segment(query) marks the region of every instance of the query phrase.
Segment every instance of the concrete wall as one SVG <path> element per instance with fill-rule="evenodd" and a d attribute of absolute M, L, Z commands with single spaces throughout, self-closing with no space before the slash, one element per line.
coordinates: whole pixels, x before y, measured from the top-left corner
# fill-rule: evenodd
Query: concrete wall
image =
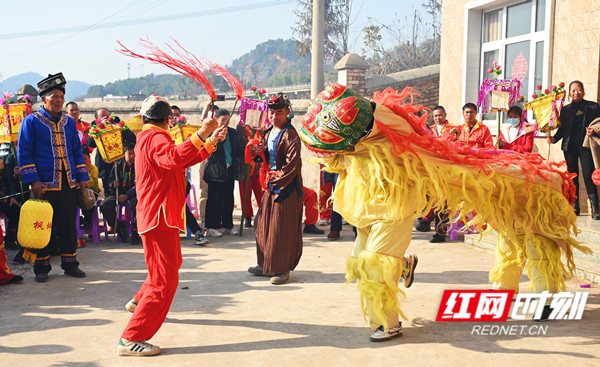
<path fill-rule="evenodd" d="M 367 92 L 365 96 L 372 97 L 376 91 L 381 91 L 387 88 L 391 88 L 395 90 L 400 91 L 406 87 L 412 87 L 416 93 L 414 103 L 432 109 L 439 104 L 440 65 L 431 65 L 422 68 L 403 71 L 383 76 L 374 77 L 366 80 L 366 86 Z M 428 119 L 432 122 L 431 114 Z"/>

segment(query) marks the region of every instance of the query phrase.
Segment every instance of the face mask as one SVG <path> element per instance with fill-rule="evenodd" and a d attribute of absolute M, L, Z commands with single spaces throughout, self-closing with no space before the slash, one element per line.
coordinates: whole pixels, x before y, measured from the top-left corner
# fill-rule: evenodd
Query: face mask
<path fill-rule="evenodd" d="M 520 124 L 521 120 L 517 118 L 508 118 L 507 121 L 507 123 L 514 127 L 518 126 Z"/>

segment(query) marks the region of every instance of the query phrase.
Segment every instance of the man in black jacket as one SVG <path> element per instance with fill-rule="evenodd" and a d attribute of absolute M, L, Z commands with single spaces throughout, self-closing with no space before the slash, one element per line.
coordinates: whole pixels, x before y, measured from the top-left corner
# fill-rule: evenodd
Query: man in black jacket
<path fill-rule="evenodd" d="M 207 160 L 203 178 L 208 185 L 208 197 L 206 205 L 205 223 L 208 230 L 207 235 L 211 237 L 221 237 L 223 233 L 235 235 L 239 233 L 237 229 L 233 228 L 234 190 L 234 186 L 236 167 L 236 157 L 239 153 L 238 144 L 238 132 L 234 129 L 228 126 L 227 133 L 227 138 L 218 144 L 216 150 Z M 224 109 L 220 109 L 216 112 L 216 116 L 219 126 L 225 126 L 228 122 L 229 116 L 229 112 Z M 219 229 L 225 229 L 222 233 Z"/>

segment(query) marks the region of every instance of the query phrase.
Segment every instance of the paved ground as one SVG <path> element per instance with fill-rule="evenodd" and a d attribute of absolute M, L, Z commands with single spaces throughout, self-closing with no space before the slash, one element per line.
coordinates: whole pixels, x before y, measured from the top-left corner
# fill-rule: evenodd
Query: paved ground
<path fill-rule="evenodd" d="M 405 310 L 409 319 L 404 325 L 404 336 L 388 343 L 372 343 L 368 341 L 370 330 L 362 317 L 356 284 L 344 285 L 345 259 L 352 245 L 352 232 L 346 225 L 339 242 L 327 242 L 325 236 L 305 236 L 304 255 L 290 282 L 280 286 L 269 285 L 267 278 L 250 276 L 245 270 L 256 262 L 253 231 L 246 231 L 242 238 L 228 236 L 212 240 L 208 248 L 196 247 L 188 240 L 182 240 L 183 260 L 180 286 L 165 324 L 152 341 L 163 348 L 163 354 L 153 358 L 116 357 L 116 342 L 130 315 L 123 307 L 144 280 L 146 271 L 141 247 L 107 242 L 90 244 L 79 252 L 79 259 L 88 277 L 81 280 L 63 276 L 58 258 L 54 258 L 49 283 L 35 284 L 30 266 L 18 269 L 26 278 L 22 285 L 0 286 L 0 360 L 3 366 L 119 366 L 360 366 L 388 365 L 425 366 L 463 366 L 552 365 L 597 366 L 600 355 L 600 299 L 597 288 L 587 288 L 590 293 L 582 321 L 556 321 L 544 323 L 548 328 L 546 336 L 471 336 L 472 323 L 440 323 L 435 320 L 443 289 L 488 289 L 487 274 L 493 263 L 493 254 L 458 242 L 433 244 L 427 242 L 431 234 L 415 233 L 410 251 L 419 255 L 420 260 L 414 285 L 407 291 Z M 531 321 L 510 320 L 510 325 L 540 325 Z M 570 281 L 568 290 L 579 291 L 579 281 Z M 521 288 L 525 292 L 529 281 L 523 276 Z"/>

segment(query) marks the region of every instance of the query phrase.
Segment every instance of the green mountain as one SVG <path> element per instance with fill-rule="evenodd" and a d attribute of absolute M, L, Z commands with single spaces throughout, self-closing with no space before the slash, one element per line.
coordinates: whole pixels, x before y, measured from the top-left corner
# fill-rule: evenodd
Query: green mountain
<path fill-rule="evenodd" d="M 265 88 L 306 83 L 310 83 L 310 56 L 304 57 L 296 54 L 296 46 L 293 40 L 275 39 L 257 45 L 255 49 L 234 60 L 231 65 L 224 66 L 233 74 L 239 77 L 248 90 L 255 85 L 261 88 Z M 193 81 L 186 77 L 178 74 L 150 74 L 143 77 L 126 79 L 108 83 L 104 86 L 98 85 L 90 86 L 85 97 L 100 97 L 109 94 L 120 95 L 143 94 L 141 95 L 155 94 L 169 96 L 178 95 L 184 98 L 206 93 L 206 92 Z M 230 88 L 222 78 L 216 76 L 212 78 L 215 89 L 218 93 L 231 92 Z"/>

